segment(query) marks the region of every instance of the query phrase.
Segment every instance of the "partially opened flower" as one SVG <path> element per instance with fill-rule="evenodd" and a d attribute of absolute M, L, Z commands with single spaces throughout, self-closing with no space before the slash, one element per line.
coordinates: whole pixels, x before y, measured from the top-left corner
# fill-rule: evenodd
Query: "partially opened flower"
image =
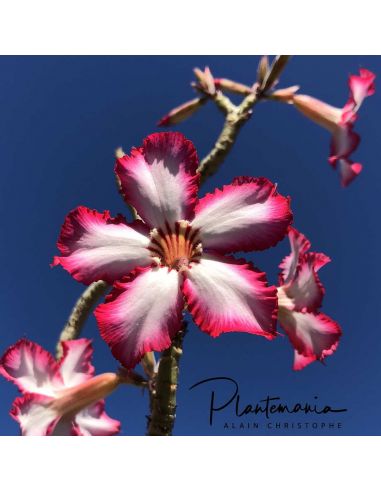
<path fill-rule="evenodd" d="M 85 339 L 63 342 L 63 358 L 58 362 L 38 344 L 22 339 L 7 350 L 0 362 L 0 374 L 17 385 L 24 396 L 15 399 L 10 415 L 19 423 L 23 436 L 52 435 L 101 436 L 117 434 L 120 429 L 120 422 L 111 418 L 104 412 L 104 400 L 122 381 L 122 377 L 112 373 L 105 373 L 94 377 L 94 368 L 91 363 L 92 349 L 90 341 Z"/>
<path fill-rule="evenodd" d="M 321 361 L 336 350 L 341 334 L 340 325 L 318 310 L 321 306 L 324 293 L 324 288 L 317 274 L 318 270 L 331 260 L 322 253 L 309 252 L 310 244 L 306 237 L 294 228 L 290 228 L 288 235 L 291 247 L 291 254 L 283 259 L 280 265 L 281 272 L 279 278 L 278 298 L 279 306 L 278 319 L 294 348 L 294 369 L 299 370 L 316 360 Z"/>
<path fill-rule="evenodd" d="M 180 328 L 183 308 L 187 307 L 201 330 L 215 337 L 225 332 L 238 331 L 261 335 L 269 339 L 274 338 L 277 306 L 276 288 L 267 286 L 265 274 L 257 270 L 252 264 L 225 254 L 237 251 L 262 250 L 274 245 L 283 238 L 292 218 L 288 199 L 278 194 L 274 185 L 265 178 L 237 178 L 229 185 L 206 196 L 198 202 L 197 196 L 199 176 L 197 172 L 198 161 L 193 144 L 179 133 L 155 133 L 145 139 L 142 147 L 133 149 L 130 156 L 125 155 L 117 160 L 116 171 L 125 200 L 136 209 L 141 219 L 129 224 L 120 216 L 114 219 L 106 212 L 102 214 L 81 206 L 71 212 L 64 223 L 58 243 L 62 256 L 55 258 L 55 264 L 60 264 L 78 280 L 86 284 L 102 279 L 110 283 L 115 282 L 113 290 L 104 304 L 100 305 L 95 312 L 102 336 L 110 346 L 115 357 L 127 367 L 135 366 L 146 352 L 166 349 Z"/>
<path fill-rule="evenodd" d="M 339 171 L 341 178 L 341 185 L 346 186 L 362 171 L 362 165 L 354 162 L 350 160 L 350 154 L 356 150 L 360 141 L 359 135 L 353 131 L 353 125 L 357 118 L 357 113 L 364 99 L 368 96 L 374 94 L 375 90 L 374 81 L 376 76 L 371 72 L 361 68 L 359 76 L 349 76 L 349 82 L 350 94 L 347 102 L 342 109 L 334 107 L 324 102 L 307 95 L 298 94 L 293 97 L 293 102 L 296 108 L 316 123 L 322 126 L 331 132 L 332 136 L 329 160 L 330 164 Z"/>

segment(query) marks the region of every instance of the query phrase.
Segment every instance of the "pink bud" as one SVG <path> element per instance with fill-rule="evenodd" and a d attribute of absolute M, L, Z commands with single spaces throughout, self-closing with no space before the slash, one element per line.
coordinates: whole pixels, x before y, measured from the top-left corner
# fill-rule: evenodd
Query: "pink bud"
<path fill-rule="evenodd" d="M 278 81 L 280 75 L 284 69 L 290 57 L 289 55 L 277 55 L 273 61 L 265 77 L 261 86 L 261 91 L 265 92 L 273 87 Z"/>
<path fill-rule="evenodd" d="M 269 68 L 269 63 L 268 58 L 265 54 L 264 56 L 262 56 L 258 65 L 257 72 L 257 81 L 259 84 L 261 86 L 267 75 Z"/>
<path fill-rule="evenodd" d="M 195 113 L 208 99 L 205 97 L 200 97 L 192 100 L 188 101 L 177 107 L 171 110 L 169 113 L 159 120 L 158 126 L 169 126 L 177 124 L 185 120 Z"/>
<path fill-rule="evenodd" d="M 247 95 L 251 93 L 252 93 L 252 89 L 250 87 L 235 81 L 229 79 L 223 78 L 217 78 L 219 79 L 214 79 L 214 83 L 216 88 L 220 90 L 236 94 L 243 95 Z"/>
<path fill-rule="evenodd" d="M 268 97 L 271 99 L 277 100 L 281 102 L 292 104 L 293 102 L 294 94 L 299 90 L 300 86 L 296 85 L 282 89 L 277 90 L 271 93 Z"/>
<path fill-rule="evenodd" d="M 199 84 L 198 88 L 203 92 L 206 94 L 213 96 L 215 94 L 215 90 L 214 79 L 209 68 L 210 67 L 205 67 L 204 71 L 203 71 L 198 68 L 194 68 L 194 73 L 199 83 Z"/>

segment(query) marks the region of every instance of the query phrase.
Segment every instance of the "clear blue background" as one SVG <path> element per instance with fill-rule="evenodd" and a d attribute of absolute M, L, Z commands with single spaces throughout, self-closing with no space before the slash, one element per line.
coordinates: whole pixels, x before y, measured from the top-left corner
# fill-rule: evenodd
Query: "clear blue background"
<path fill-rule="evenodd" d="M 346 189 L 340 188 L 338 175 L 327 165 L 329 134 L 302 116 L 291 106 L 270 102 L 258 105 L 251 119 L 243 129 L 233 150 L 217 175 L 205 183 L 200 195 L 228 182 L 236 175 L 265 176 L 278 183 L 280 192 L 291 196 L 296 227 L 309 237 L 315 250 L 328 254 L 334 260 L 320 272 L 327 291 L 322 311 L 340 322 L 344 333 L 337 353 L 327 359 L 325 366 L 316 362 L 301 372 L 292 371 L 293 351 L 286 337 L 270 342 L 256 336 L 234 333 L 211 339 L 191 323 L 185 342 L 181 368 L 175 435 L 274 434 L 381 434 L 381 389 L 380 278 L 380 225 L 379 204 L 381 181 L 379 134 L 380 92 L 364 102 L 356 129 L 363 138 L 354 158 L 365 166 L 360 177 Z M 81 204 L 103 211 L 129 213 L 115 189 L 113 151 L 121 144 L 126 151 L 140 144 L 145 136 L 157 130 L 155 122 L 171 108 L 193 97 L 189 84 L 193 67 L 208 64 L 216 77 L 227 77 L 249 84 L 254 82 L 258 57 L 0 57 L 0 132 L 1 298 L 0 353 L 24 335 L 54 352 L 57 337 L 83 287 L 60 268 L 50 268 L 60 227 L 68 211 Z M 224 429 L 225 422 L 239 424 L 231 408 L 217 415 L 213 428 L 208 425 L 208 409 L 211 386 L 188 391 L 191 385 L 202 379 L 215 376 L 229 376 L 239 381 L 241 398 L 246 403 L 254 403 L 268 395 L 279 396 L 287 403 L 312 401 L 315 395 L 321 403 L 348 408 L 348 412 L 335 417 L 278 417 L 272 422 L 341 422 L 342 430 L 266 430 L 264 417 L 243 418 L 242 422 L 258 422 L 261 428 L 254 430 Z M 381 74 L 381 58 L 361 56 L 331 57 L 293 57 L 282 77 L 281 86 L 301 84 L 301 91 L 341 107 L 348 100 L 347 77 L 361 66 Z M 107 400 L 107 413 L 122 421 L 122 435 L 145 434 L 147 395 L 133 387 L 121 388 Z M 176 127 L 194 142 L 201 158 L 210 149 L 221 129 L 223 118 L 213 104 L 208 104 L 190 120 Z M 279 263 L 290 247 L 287 240 L 267 251 L 246 256 L 267 273 L 270 282 L 276 283 Z M 95 321 L 91 316 L 82 335 L 94 339 L 95 351 L 94 362 L 98 373 L 116 369 L 117 365 L 98 333 Z M 7 415 L 17 391 L 12 384 L 0 379 L 0 435 L 19 434 L 18 425 Z M 229 390 L 215 386 L 222 402 Z"/>

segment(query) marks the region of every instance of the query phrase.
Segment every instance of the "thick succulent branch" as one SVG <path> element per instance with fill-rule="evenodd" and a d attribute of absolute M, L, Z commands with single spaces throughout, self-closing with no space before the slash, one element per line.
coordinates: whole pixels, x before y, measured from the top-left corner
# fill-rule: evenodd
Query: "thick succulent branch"
<path fill-rule="evenodd" d="M 88 316 L 99 299 L 107 290 L 108 284 L 101 280 L 91 284 L 91 285 L 86 288 L 77 301 L 60 335 L 56 348 L 56 356 L 58 360 L 62 355 L 62 350 L 61 341 L 73 340 L 79 337 L 83 326 Z"/>
<path fill-rule="evenodd" d="M 186 322 L 183 322 L 182 327 L 173 340 L 171 346 L 162 353 L 157 374 L 151 383 L 152 387 L 150 393 L 150 416 L 148 416 L 148 423 L 147 434 L 153 436 L 172 435 L 173 428 L 176 416 L 176 398 L 179 370 L 179 363 L 182 353 L 182 347 L 183 341 L 186 331 Z"/>

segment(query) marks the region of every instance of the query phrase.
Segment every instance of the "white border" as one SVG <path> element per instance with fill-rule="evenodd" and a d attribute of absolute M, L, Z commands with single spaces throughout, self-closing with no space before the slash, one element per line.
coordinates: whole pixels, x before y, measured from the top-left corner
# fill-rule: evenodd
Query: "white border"
<path fill-rule="evenodd" d="M 65 492 L 86 490 L 127 491 L 136 489 L 162 491 L 227 491 L 236 492 L 264 490 L 269 492 L 289 490 L 315 492 L 351 490 L 376 490 L 378 484 L 379 452 L 380 438 L 364 437 L 313 438 L 303 437 L 243 437 L 145 438 L 139 437 L 109 438 L 19 438 L 1 438 L 0 452 L 3 488 L 10 486 L 16 490 Z"/>
<path fill-rule="evenodd" d="M 142 1 L 116 0 L 68 0 L 62 1 L 42 0 L 14 0 L 7 2 L 2 0 L 0 14 L 0 54 L 191 54 L 275 54 L 281 52 L 287 54 L 380 54 L 379 19 L 376 0 L 347 1 L 321 0 L 312 3 L 305 0 L 222 0 L 194 0 L 190 2 L 175 0 L 146 0 Z"/>

